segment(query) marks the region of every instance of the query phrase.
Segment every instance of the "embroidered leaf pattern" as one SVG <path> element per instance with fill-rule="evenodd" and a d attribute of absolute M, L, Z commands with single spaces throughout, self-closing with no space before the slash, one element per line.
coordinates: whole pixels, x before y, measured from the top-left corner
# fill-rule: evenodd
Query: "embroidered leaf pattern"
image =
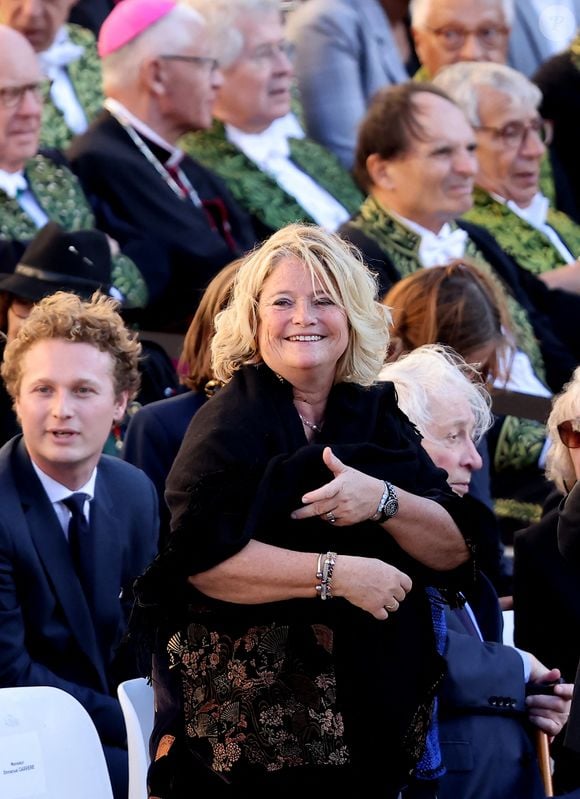
<path fill-rule="evenodd" d="M 211 130 L 188 134 L 179 143 L 188 154 L 200 163 L 220 175 L 237 201 L 251 214 L 272 230 L 277 230 L 288 224 L 301 221 L 314 222 L 293 196 L 283 190 L 273 177 L 264 172 L 253 162 L 226 139 L 224 125 L 215 119 Z M 363 198 L 350 175 L 330 152 L 311 139 L 290 139 L 291 160 L 304 172 L 311 177 L 351 213 L 355 212 Z"/>
<path fill-rule="evenodd" d="M 503 250 L 515 259 L 521 267 L 537 275 L 564 265 L 564 259 L 547 237 L 489 194 L 478 187 L 474 195 L 475 203 L 472 209 L 464 215 L 466 219 L 485 228 L 492 234 Z M 573 255 L 580 255 L 580 226 L 562 212 L 549 208 L 547 222 L 557 232 Z"/>
<path fill-rule="evenodd" d="M 67 70 L 79 102 L 83 109 L 89 123 L 95 118 L 103 106 L 103 97 L 100 60 L 97 53 L 95 37 L 89 30 L 74 24 L 68 24 L 67 28 L 71 42 L 85 48 L 84 52 L 79 59 L 68 66 Z M 71 142 L 73 134 L 66 125 L 62 114 L 51 101 L 47 87 L 44 97 L 40 146 L 46 148 L 50 147 L 65 150 Z"/>

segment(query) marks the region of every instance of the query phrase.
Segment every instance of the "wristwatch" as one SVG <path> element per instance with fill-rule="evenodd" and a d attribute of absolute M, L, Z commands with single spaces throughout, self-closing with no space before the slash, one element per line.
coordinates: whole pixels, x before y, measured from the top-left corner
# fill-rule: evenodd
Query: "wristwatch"
<path fill-rule="evenodd" d="M 394 517 L 398 513 L 399 506 L 397 494 L 394 486 L 389 481 L 384 481 L 384 490 L 378 505 L 376 513 L 369 519 L 381 523 L 382 523 Z"/>

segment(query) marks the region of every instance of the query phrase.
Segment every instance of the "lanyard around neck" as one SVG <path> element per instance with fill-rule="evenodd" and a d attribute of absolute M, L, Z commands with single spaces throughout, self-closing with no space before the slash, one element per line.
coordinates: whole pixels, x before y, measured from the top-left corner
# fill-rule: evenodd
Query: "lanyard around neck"
<path fill-rule="evenodd" d="M 124 129 L 138 149 L 146 159 L 154 168 L 171 190 L 182 200 L 190 199 L 196 207 L 201 208 L 202 204 L 199 195 L 183 171 L 176 165 L 175 170 L 179 182 L 175 179 L 167 168 L 154 154 L 145 141 L 124 116 L 115 110 L 108 109 L 111 114 Z"/>

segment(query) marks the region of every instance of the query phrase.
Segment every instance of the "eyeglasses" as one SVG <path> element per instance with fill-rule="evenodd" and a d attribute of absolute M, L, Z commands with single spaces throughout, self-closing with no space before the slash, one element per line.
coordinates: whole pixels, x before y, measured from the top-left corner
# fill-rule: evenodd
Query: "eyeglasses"
<path fill-rule="evenodd" d="M 578 420 L 570 421 L 572 420 L 566 420 L 558 425 L 557 428 L 562 443 L 568 448 L 573 449 L 580 448 L 580 421 Z"/>
<path fill-rule="evenodd" d="M 0 88 L 0 104 L 6 108 L 14 108 L 18 106 L 23 102 L 25 95 L 29 92 L 33 95 L 36 100 L 41 101 L 47 95 L 50 88 L 50 81 L 44 80 L 38 82 L 16 86 L 9 86 Z"/>
<path fill-rule="evenodd" d="M 553 128 L 551 122 L 542 119 L 539 117 L 528 123 L 517 121 L 508 123 L 500 128 L 489 126 L 480 126 L 474 129 L 479 130 L 488 131 L 494 134 L 495 138 L 500 139 L 506 148 L 517 149 L 525 142 L 530 132 L 534 132 L 544 145 L 549 145 L 552 140 Z"/>
<path fill-rule="evenodd" d="M 459 50 L 464 46 L 468 36 L 472 35 L 476 37 L 481 47 L 487 50 L 491 50 L 503 45 L 506 41 L 509 33 L 509 28 L 502 26 L 496 26 L 492 25 L 482 26 L 476 29 L 469 29 L 458 27 L 451 25 L 448 25 L 437 28 L 425 26 L 428 30 L 437 36 L 442 45 L 446 50 L 453 51 Z"/>
<path fill-rule="evenodd" d="M 284 56 L 288 59 L 292 60 L 295 49 L 293 44 L 285 40 L 279 42 L 261 45 L 256 48 L 248 57 L 248 59 L 258 64 L 262 65 L 273 62 L 278 58 Z"/>
<path fill-rule="evenodd" d="M 206 67 L 209 73 L 212 73 L 219 69 L 219 61 L 215 58 L 207 56 L 200 56 L 173 54 L 159 55 L 159 58 L 170 60 L 181 61 L 200 65 Z"/>

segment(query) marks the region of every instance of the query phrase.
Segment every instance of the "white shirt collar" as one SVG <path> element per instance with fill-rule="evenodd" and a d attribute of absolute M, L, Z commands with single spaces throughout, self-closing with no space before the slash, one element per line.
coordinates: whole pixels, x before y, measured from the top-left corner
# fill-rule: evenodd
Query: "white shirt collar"
<path fill-rule="evenodd" d="M 276 156 L 288 157 L 290 153 L 288 138 L 304 138 L 305 134 L 294 114 L 290 112 L 283 117 L 274 120 L 267 129 L 259 133 L 247 133 L 229 124 L 225 124 L 226 138 L 260 167 L 264 168 L 271 157 Z"/>
<path fill-rule="evenodd" d="M 24 191 L 28 188 L 28 184 L 22 170 L 15 172 L 7 172 L 4 170 L 0 169 L 0 188 L 6 195 L 12 199 L 14 199 L 19 191 Z"/>
<path fill-rule="evenodd" d="M 73 493 L 85 493 L 92 499 L 94 498 L 96 477 L 97 475 L 97 466 L 93 471 L 87 482 L 82 486 L 74 491 L 52 478 L 40 469 L 32 459 L 31 461 L 32 465 L 50 501 L 54 504 L 61 501 Z"/>

